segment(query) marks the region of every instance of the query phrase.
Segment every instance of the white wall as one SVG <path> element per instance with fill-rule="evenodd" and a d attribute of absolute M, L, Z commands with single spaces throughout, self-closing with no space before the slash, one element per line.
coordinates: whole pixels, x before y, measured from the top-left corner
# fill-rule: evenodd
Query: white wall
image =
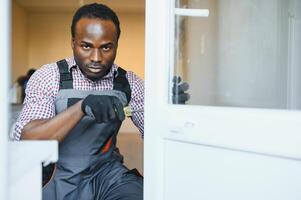
<path fill-rule="evenodd" d="M 228 106 L 274 108 L 301 108 L 301 95 L 300 90 L 301 84 L 300 69 L 301 61 L 297 55 L 300 51 L 300 19 L 298 20 L 300 13 L 300 1 L 296 0 L 285 1 L 279 0 L 256 1 L 250 0 L 218 0 L 214 1 L 206 0 L 202 1 L 191 1 L 187 4 L 189 8 L 209 9 L 209 18 L 191 17 L 185 17 L 180 25 L 182 32 L 186 31 L 179 42 L 180 48 L 178 64 L 176 62 L 175 67 L 178 71 L 190 85 L 191 98 L 188 104 L 201 105 Z M 294 8 L 289 15 L 289 7 Z"/>
<path fill-rule="evenodd" d="M 219 45 L 217 72 L 218 98 L 217 104 L 223 105 L 236 106 L 276 108 L 286 108 L 287 88 L 287 71 L 288 33 L 287 22 L 288 16 L 286 11 L 289 3 L 278 0 L 267 0 L 258 2 L 250 0 L 243 1 L 233 0 L 220 0 L 219 7 L 219 31 L 218 35 Z"/>
<path fill-rule="evenodd" d="M 187 33 L 185 37 L 186 43 L 186 48 L 187 54 L 185 60 L 185 64 L 189 66 L 186 69 L 186 75 L 183 77 L 189 82 L 190 86 L 189 92 L 192 98 L 189 102 L 191 104 L 196 104 L 209 105 L 215 102 L 216 80 L 216 72 L 217 60 L 216 56 L 217 48 L 217 39 L 218 29 L 217 22 L 218 18 L 217 13 L 217 0 L 205 0 L 203 1 L 192 1 L 189 5 L 190 8 L 196 8 L 209 9 L 210 12 L 209 17 L 186 17 L 186 23 L 184 27 L 187 29 Z"/>
<path fill-rule="evenodd" d="M 0 144 L 0 161 L 1 165 L 0 170 L 0 199 L 7 199 L 7 187 L 8 183 L 7 178 L 8 171 L 7 162 L 7 157 L 8 150 L 7 152 L 8 134 L 8 122 L 9 116 L 8 107 L 9 109 L 8 102 L 8 93 L 10 74 L 10 1 L 6 0 L 1 2 L 0 11 L 0 27 L 1 31 L 0 38 L 0 57 L 1 63 L 0 86 L 1 97 L 0 106 L 0 112 L 1 114 L 0 119 L 1 123 L 0 130 L 1 135 Z"/>
<path fill-rule="evenodd" d="M 289 30 L 289 48 L 291 48 L 291 52 L 290 50 L 289 53 L 290 62 L 288 62 L 289 68 L 289 76 L 290 80 L 289 84 L 289 88 L 288 107 L 291 109 L 301 109 L 301 81 L 300 77 L 301 71 L 301 57 L 300 55 L 301 49 L 301 2 L 300 0 L 290 0 L 291 4 L 290 3 Z"/>

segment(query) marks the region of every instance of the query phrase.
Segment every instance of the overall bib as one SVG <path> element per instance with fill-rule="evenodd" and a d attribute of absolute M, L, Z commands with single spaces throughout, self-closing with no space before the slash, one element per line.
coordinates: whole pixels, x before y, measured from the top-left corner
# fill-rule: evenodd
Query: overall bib
<path fill-rule="evenodd" d="M 43 200 L 128 200 L 143 200 L 143 178 L 137 174 L 135 170 L 128 170 L 122 163 L 122 156 L 115 151 L 116 147 L 116 138 L 122 122 L 116 121 L 105 123 L 96 123 L 94 119 L 88 116 L 84 116 L 59 145 L 59 160 L 55 165 L 54 172 L 49 182 L 43 188 Z M 113 90 L 99 91 L 86 91 L 73 89 L 72 70 L 68 71 L 68 65 L 65 60 L 57 62 L 60 73 L 60 89 L 55 102 L 56 114 L 60 113 L 77 102 L 90 94 L 101 95 L 108 95 L 117 97 L 125 107 L 130 99 L 130 87 L 125 75 L 126 71 L 118 67 L 117 74 L 114 75 Z"/>

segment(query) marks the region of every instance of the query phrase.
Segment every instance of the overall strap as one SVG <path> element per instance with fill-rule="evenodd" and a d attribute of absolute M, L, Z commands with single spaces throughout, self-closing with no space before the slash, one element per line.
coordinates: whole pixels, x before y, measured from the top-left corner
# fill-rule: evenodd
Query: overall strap
<path fill-rule="evenodd" d="M 73 80 L 71 71 L 71 69 L 69 73 L 69 67 L 67 61 L 64 59 L 57 62 L 57 65 L 59 69 L 60 76 L 59 89 L 72 89 L 73 87 Z"/>
<path fill-rule="evenodd" d="M 131 90 L 130 85 L 126 76 L 126 71 L 120 67 L 118 67 L 117 72 L 115 70 L 113 84 L 113 89 L 116 90 L 120 91 L 125 93 L 128 103 L 130 102 L 131 96 Z"/>

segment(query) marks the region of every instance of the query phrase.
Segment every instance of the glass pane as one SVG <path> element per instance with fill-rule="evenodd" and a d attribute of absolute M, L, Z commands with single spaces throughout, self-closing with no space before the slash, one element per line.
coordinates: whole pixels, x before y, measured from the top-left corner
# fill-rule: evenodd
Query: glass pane
<path fill-rule="evenodd" d="M 177 8 L 181 8 L 198 9 L 202 9 L 207 8 L 209 4 L 210 4 L 212 0 L 206 0 L 207 1 L 203 0 L 177 0 L 179 1 L 175 1 L 175 7 Z M 214 1 L 216 0 L 213 0 Z"/>
<path fill-rule="evenodd" d="M 176 8 L 209 9 L 209 17 L 200 17 L 180 15 L 175 15 L 174 47 L 173 60 L 173 75 L 181 76 L 184 81 L 188 82 L 190 87 L 188 91 L 190 98 L 185 104 L 198 105 L 224 106 L 290 109 L 301 109 L 301 10 L 301 0 L 267 0 L 263 1 L 247 0 L 198 0 L 193 1 L 185 0 L 180 0 L 175 3 Z"/>

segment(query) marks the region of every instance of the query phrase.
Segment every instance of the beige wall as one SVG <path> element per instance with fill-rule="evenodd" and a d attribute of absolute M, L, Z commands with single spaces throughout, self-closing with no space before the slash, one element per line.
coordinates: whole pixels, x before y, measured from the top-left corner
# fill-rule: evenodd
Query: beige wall
<path fill-rule="evenodd" d="M 135 71 L 142 79 L 144 76 L 144 38 L 145 34 L 144 30 L 145 24 L 144 18 L 144 14 L 119 14 L 120 21 L 121 25 L 121 34 L 119 44 L 118 52 L 116 60 L 116 63 L 128 70 Z"/>
<path fill-rule="evenodd" d="M 11 79 L 13 83 L 19 76 L 26 74 L 26 73 L 28 69 L 28 53 L 27 55 L 28 49 L 28 26 L 27 28 L 28 22 L 28 15 L 25 10 L 13 1 L 12 4 L 12 10 L 13 8 L 12 17 L 12 67 L 11 72 L 12 74 Z"/>
<path fill-rule="evenodd" d="M 28 33 L 29 37 L 28 60 L 29 66 L 36 68 L 38 68 L 42 65 L 47 63 L 54 62 L 60 59 L 71 56 L 72 54 L 70 43 L 70 34 L 69 25 L 72 18 L 72 13 L 29 13 L 29 29 Z"/>
<path fill-rule="evenodd" d="M 54 62 L 62 58 L 72 56 L 70 40 L 70 25 L 72 17 L 72 13 L 52 12 L 46 12 L 42 13 L 34 12 L 28 13 L 13 1 L 13 28 L 12 39 L 13 43 L 12 56 L 12 75 L 14 80 L 21 75 L 25 75 L 29 68 L 38 68 L 42 65 L 47 63 Z M 142 78 L 144 78 L 144 14 L 118 13 L 121 24 L 121 33 L 116 61 L 117 64 L 128 70 L 134 71 Z M 128 118 L 121 127 L 118 145 L 125 158 L 125 163 L 129 168 L 136 167 L 143 173 L 143 140 L 141 140 L 138 130 Z"/>
<path fill-rule="evenodd" d="M 42 65 L 47 63 L 54 62 L 62 58 L 72 56 L 72 53 L 70 43 L 70 25 L 73 13 L 69 12 L 27 12 L 13 0 L 13 3 L 12 47 L 12 81 L 15 81 L 20 75 L 25 75 L 28 69 L 33 68 L 38 68 Z M 117 56 L 115 62 L 124 68 L 135 72 L 142 78 L 144 78 L 144 29 L 145 25 L 144 20 L 144 13 L 118 13 L 121 24 L 121 29 L 122 33 L 120 38 Z"/>
<path fill-rule="evenodd" d="M 29 29 L 28 33 L 29 37 L 28 66 L 36 68 L 47 63 L 56 61 L 62 58 L 72 56 L 72 53 L 70 43 L 70 25 L 72 17 L 72 13 L 29 13 Z M 119 14 L 121 25 L 121 34 L 116 61 L 117 64 L 128 70 L 136 72 L 140 77 L 144 78 L 144 14 Z"/>

